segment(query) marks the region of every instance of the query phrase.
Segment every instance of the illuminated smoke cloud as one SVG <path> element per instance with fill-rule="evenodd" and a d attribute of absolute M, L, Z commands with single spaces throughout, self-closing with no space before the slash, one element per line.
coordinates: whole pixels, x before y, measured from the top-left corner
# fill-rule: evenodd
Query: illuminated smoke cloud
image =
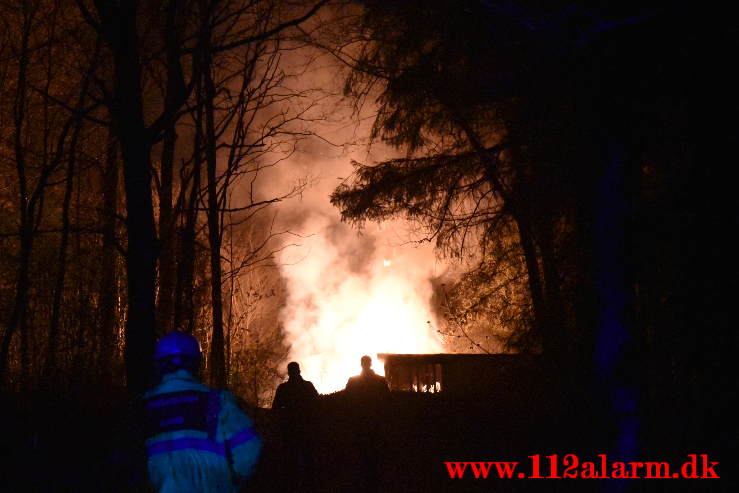
<path fill-rule="evenodd" d="M 441 352 L 432 302 L 433 291 L 430 279 L 436 275 L 437 262 L 431 244 L 409 243 L 408 224 L 400 220 L 382 224 L 368 223 L 361 232 L 340 221 L 339 211 L 329 203 L 329 196 L 335 187 L 352 172 L 351 161 L 378 162 L 391 156 L 393 150 L 377 143 L 371 150 L 360 144 L 369 133 L 373 108 L 367 107 L 363 118 L 352 118 L 351 110 L 339 102 L 334 106 L 324 101 L 320 113 L 325 116 L 311 125 L 311 129 L 323 137 L 303 140 L 296 153 L 274 172 L 265 175 L 274 188 L 287 189 L 297 181 L 309 179 L 310 185 L 299 198 L 280 203 L 278 218 L 281 230 L 287 229 L 304 237 L 286 239 L 287 243 L 298 243 L 282 250 L 278 259 L 288 294 L 281 316 L 287 343 L 290 347 L 289 359 L 300 362 L 303 377 L 314 382 L 319 392 L 326 393 L 343 389 L 349 377 L 360 372 L 360 357 L 366 353 L 374 358 L 373 369 L 382 375 L 384 369 L 375 356 L 383 352 L 408 353 Z M 305 73 L 296 80 L 308 87 L 341 87 L 342 80 L 336 78 L 337 71 L 320 68 Z M 336 147 L 327 142 L 341 143 Z"/>
<path fill-rule="evenodd" d="M 288 298 L 282 317 L 290 348 L 290 359 L 300 362 L 305 377 L 315 383 L 320 392 L 325 393 L 343 389 L 349 376 L 359 373 L 359 357 L 368 353 L 375 361 L 373 368 L 379 373 L 383 373 L 382 363 L 376 360 L 376 355 L 383 352 L 406 353 L 440 352 L 441 346 L 435 335 L 436 323 L 430 303 L 433 294 L 429 277 L 433 275 L 434 257 L 429 248 L 391 247 L 382 232 L 359 234 L 330 215 L 311 210 L 300 228 L 302 232 L 313 235 L 300 240 L 300 246 L 286 250 L 281 259 L 281 270 L 287 284 Z"/>

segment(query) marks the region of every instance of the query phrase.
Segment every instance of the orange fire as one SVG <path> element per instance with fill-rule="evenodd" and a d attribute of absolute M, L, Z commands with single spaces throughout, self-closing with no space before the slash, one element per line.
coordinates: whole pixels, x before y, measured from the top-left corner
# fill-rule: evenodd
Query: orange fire
<path fill-rule="evenodd" d="M 375 261 L 372 269 L 359 275 L 342 270 L 336 273 L 336 264 L 321 266 L 322 260 L 326 260 L 326 245 L 321 245 L 320 253 L 307 264 L 296 264 L 286 269 L 290 293 L 285 323 L 291 344 L 290 359 L 300 362 L 303 376 L 314 383 L 319 392 L 328 393 L 343 389 L 349 377 L 360 373 L 360 356 L 369 355 L 373 358 L 373 369 L 379 374 L 384 374 L 382 362 L 377 359 L 377 353 L 432 353 L 440 351 L 441 345 L 436 335 L 434 318 L 430 308 L 431 288 L 427 275 L 406 262 Z"/>

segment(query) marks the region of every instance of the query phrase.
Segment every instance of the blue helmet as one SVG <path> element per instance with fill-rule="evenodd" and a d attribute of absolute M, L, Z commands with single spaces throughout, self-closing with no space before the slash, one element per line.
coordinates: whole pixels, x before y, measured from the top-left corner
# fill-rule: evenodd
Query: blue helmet
<path fill-rule="evenodd" d="M 198 340 L 192 335 L 188 333 L 177 331 L 173 331 L 160 338 L 156 346 L 154 358 L 159 361 L 172 356 L 184 356 L 199 359 L 201 355 L 201 349 Z"/>

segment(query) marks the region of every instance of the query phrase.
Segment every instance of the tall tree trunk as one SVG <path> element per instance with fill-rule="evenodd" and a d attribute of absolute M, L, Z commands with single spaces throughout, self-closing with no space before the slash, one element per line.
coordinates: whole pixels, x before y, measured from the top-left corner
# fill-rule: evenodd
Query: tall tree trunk
<path fill-rule="evenodd" d="M 195 329 L 194 290 L 194 274 L 196 251 L 196 231 L 201 182 L 203 135 L 202 126 L 203 118 L 201 82 L 201 77 L 197 74 L 195 94 L 197 98 L 197 103 L 194 118 L 195 135 L 194 140 L 193 165 L 189 195 L 184 211 L 185 223 L 180 238 L 179 261 L 177 265 L 177 287 L 175 295 L 174 326 L 184 330 L 189 333 L 193 333 Z"/>
<path fill-rule="evenodd" d="M 24 331 L 28 297 L 29 281 L 30 257 L 33 244 L 33 225 L 34 221 L 32 203 L 29 199 L 29 192 L 26 174 L 26 163 L 23 143 L 24 137 L 23 133 L 27 100 L 26 88 L 27 84 L 27 73 L 29 61 L 29 42 L 34 13 L 28 4 L 24 2 L 24 21 L 22 33 L 18 73 L 13 117 L 14 131 L 14 149 L 19 185 L 19 201 L 20 219 L 19 230 L 20 250 L 18 272 L 14 303 L 10 319 L 3 335 L 2 344 L 0 348 L 0 379 L 5 380 L 9 359 L 10 346 L 15 332 L 20 327 Z"/>
<path fill-rule="evenodd" d="M 175 274 L 174 219 L 172 207 L 173 171 L 173 164 L 176 139 L 176 118 L 172 117 L 165 123 L 161 162 L 161 179 L 159 236 L 161 249 L 159 259 L 159 296 L 158 319 L 159 326 L 164 334 L 173 329 L 173 317 Z M 180 61 L 179 43 L 178 2 L 170 1 L 166 8 L 166 19 L 163 36 L 166 44 L 167 76 L 167 85 L 165 97 L 165 107 L 171 112 L 186 91 Z"/>
<path fill-rule="evenodd" d="M 159 261 L 158 325 L 163 333 L 167 333 L 173 329 L 173 315 L 175 270 L 174 225 L 172 206 L 173 174 L 173 161 L 176 138 L 174 122 L 165 129 L 161 161 L 161 183 L 159 223 L 160 252 Z"/>
<path fill-rule="evenodd" d="M 175 294 L 174 319 L 174 327 L 192 334 L 195 330 L 194 289 L 194 274 L 196 251 L 196 235 L 197 215 L 201 178 L 201 162 L 200 151 L 196 149 L 193 167 L 189 195 L 184 213 L 185 217 L 185 223 L 180 235 L 180 244 L 177 267 L 177 286 Z M 196 142 L 200 139 L 199 135 L 195 135 Z M 196 129 L 196 134 L 201 133 Z"/>
<path fill-rule="evenodd" d="M 117 151 L 118 143 L 111 128 L 108 132 L 106 162 L 103 174 L 103 208 L 103 253 L 101 259 L 101 284 L 100 288 L 101 298 L 100 308 L 101 320 L 101 348 L 98 356 L 102 382 L 104 384 L 112 383 L 113 370 L 112 366 L 116 360 L 114 349 L 117 341 L 118 321 L 117 301 L 118 297 L 118 254 L 116 232 L 118 193 L 118 166 Z"/>
<path fill-rule="evenodd" d="M 54 291 L 48 339 L 47 354 L 42 374 L 42 382 L 52 384 L 51 377 L 56 374 L 57 366 L 57 354 L 59 343 L 59 329 L 61 313 L 61 304 L 63 296 L 67 263 L 67 252 L 69 240 L 70 221 L 69 214 L 71 199 L 74 186 L 74 173 L 75 155 L 72 149 L 69 158 L 66 177 L 65 192 L 63 201 L 61 219 L 62 229 L 57 264 L 58 268 Z M 75 139 L 79 135 L 79 131 L 75 131 Z"/>
<path fill-rule="evenodd" d="M 210 253 L 212 320 L 212 336 L 210 349 L 211 383 L 218 387 L 224 387 L 226 383 L 223 314 L 222 277 L 220 258 L 222 238 L 221 231 L 220 211 L 217 194 L 217 174 L 216 143 L 214 117 L 214 109 L 215 89 L 212 77 L 212 63 L 209 46 L 204 46 L 203 71 L 205 114 L 205 150 L 207 170 L 207 183 L 208 205 L 207 211 L 208 225 L 208 236 Z"/>
<path fill-rule="evenodd" d="M 558 362 L 562 362 L 572 348 L 570 335 L 566 328 L 561 292 L 560 279 L 552 229 L 553 225 L 549 217 L 541 217 L 540 224 L 537 230 L 537 236 L 542 268 L 546 314 L 547 334 L 554 340 L 550 342 L 550 349 L 556 352 L 550 355 Z"/>
<path fill-rule="evenodd" d="M 157 253 L 151 188 L 150 165 L 151 140 L 146 127 L 143 113 L 142 88 L 136 22 L 137 2 L 123 2 L 119 5 L 96 0 L 95 4 L 103 25 L 103 31 L 113 54 L 115 87 L 113 112 L 117 133 L 121 143 L 126 200 L 128 245 L 126 259 L 128 295 L 128 311 L 125 333 L 126 337 L 125 356 L 128 389 L 134 395 L 144 392 L 152 377 L 152 361 L 155 338 L 155 280 Z"/>
<path fill-rule="evenodd" d="M 514 206 L 513 219 L 517 226 L 519 240 L 522 250 L 527 273 L 527 279 L 532 305 L 535 327 L 542 340 L 542 348 L 544 353 L 550 357 L 555 351 L 555 347 L 547 314 L 545 299 L 540 270 L 532 229 L 528 219 L 524 218 L 524 214 L 517 214 Z"/>

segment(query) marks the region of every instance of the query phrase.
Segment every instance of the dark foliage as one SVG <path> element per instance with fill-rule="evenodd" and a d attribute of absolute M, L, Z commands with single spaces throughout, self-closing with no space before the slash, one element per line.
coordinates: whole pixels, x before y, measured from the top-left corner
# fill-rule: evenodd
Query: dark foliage
<path fill-rule="evenodd" d="M 726 373 L 732 331 L 727 308 L 719 303 L 731 289 L 722 262 L 731 257 L 722 241 L 709 232 L 725 229 L 728 211 L 717 161 L 704 154 L 697 135 L 701 97 L 707 91 L 699 68 L 709 46 L 705 18 L 692 9 L 653 3 L 473 2 L 366 2 L 367 11 L 354 26 L 366 42 L 353 59 L 346 92 L 360 100 L 379 94 L 374 136 L 407 151 L 412 157 L 356 167 L 356 174 L 331 197 L 348 221 L 378 220 L 402 214 L 420 221 L 447 246 L 461 247 L 442 234 L 446 231 L 466 231 L 488 257 L 455 287 L 461 303 L 451 311 L 461 320 L 483 316 L 500 323 L 501 315 L 486 310 L 491 295 L 506 285 L 486 264 L 508 263 L 511 273 L 524 272 L 516 290 L 526 292 L 530 301 L 507 326 L 520 334 L 532 329 L 545 354 L 551 357 L 564 390 L 581 387 L 607 404 L 609 418 L 634 446 L 627 451 L 686 450 L 699 444 L 726 451 L 720 428 L 730 423 L 726 396 L 735 386 Z M 495 236 L 518 244 L 518 257 L 508 255 L 509 249 L 493 248 Z M 454 216 L 469 195 L 478 199 L 464 211 L 466 222 Z M 507 237 L 500 224 L 514 225 Z M 628 428 L 636 423 L 639 431 L 631 435 Z M 477 226 L 486 234 L 471 234 Z"/>

